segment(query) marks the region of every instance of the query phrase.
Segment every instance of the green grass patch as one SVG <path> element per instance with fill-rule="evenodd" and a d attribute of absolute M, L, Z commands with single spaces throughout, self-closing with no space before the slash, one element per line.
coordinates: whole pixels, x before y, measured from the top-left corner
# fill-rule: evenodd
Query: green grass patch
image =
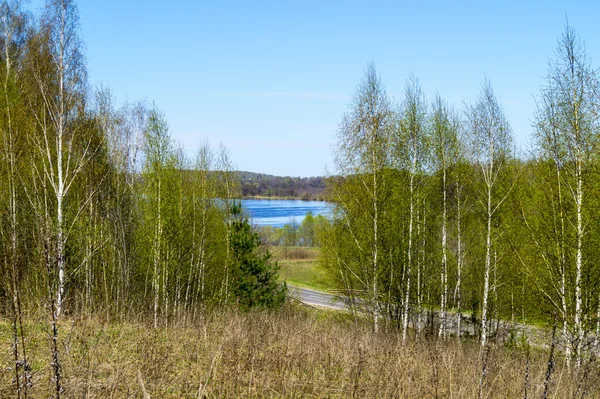
<path fill-rule="evenodd" d="M 333 288 L 331 284 L 328 280 L 326 272 L 320 267 L 317 260 L 282 260 L 277 263 L 280 267 L 279 274 L 280 281 L 285 281 L 289 284 L 325 292 L 329 291 Z"/>
<path fill-rule="evenodd" d="M 308 247 L 292 247 L 276 246 L 268 248 L 272 255 L 272 260 L 278 263 L 280 268 L 279 273 L 279 277 L 280 281 L 285 281 L 291 285 L 303 287 L 325 292 L 329 292 L 334 288 L 332 283 L 329 280 L 326 272 L 321 268 L 318 260 L 320 252 L 320 248 Z"/>

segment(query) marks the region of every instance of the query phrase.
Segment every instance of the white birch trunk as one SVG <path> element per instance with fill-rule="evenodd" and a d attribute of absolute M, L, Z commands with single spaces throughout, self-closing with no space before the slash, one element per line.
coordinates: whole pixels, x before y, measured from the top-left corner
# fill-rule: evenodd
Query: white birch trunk
<path fill-rule="evenodd" d="M 582 207 L 583 199 L 582 164 L 581 155 L 578 154 L 576 169 L 577 168 L 576 176 L 577 180 L 576 202 L 577 222 L 577 244 L 576 265 L 575 288 L 575 332 L 576 330 L 575 348 L 576 364 L 578 368 L 581 364 L 581 353 L 582 341 L 584 337 L 582 315 L 582 289 L 581 285 L 582 277 L 582 245 L 584 232 L 583 229 L 583 222 Z"/>
<path fill-rule="evenodd" d="M 558 193 L 560 222 L 561 226 L 561 235 L 559 239 L 558 245 L 560 264 L 560 289 L 562 317 L 562 333 L 565 344 L 565 358 L 567 369 L 570 369 L 571 355 L 571 345 L 568 338 L 568 314 L 566 278 L 565 241 L 565 223 L 563 206 L 562 191 L 561 176 L 558 156 L 555 157 Z"/>
<path fill-rule="evenodd" d="M 600 342 L 600 294 L 598 295 L 597 314 L 597 319 L 595 337 L 595 346 L 598 347 L 598 345 Z"/>
<path fill-rule="evenodd" d="M 447 205 L 446 182 L 447 173 L 445 163 L 444 161 L 442 166 L 443 170 L 443 185 L 442 183 L 443 198 L 442 233 L 442 251 L 441 274 L 441 284 L 442 290 L 440 316 L 440 325 L 439 336 L 445 339 L 446 331 L 446 311 L 448 291 L 447 280 Z"/>
<path fill-rule="evenodd" d="M 65 67 L 64 63 L 66 43 L 64 25 L 66 22 L 66 10 L 62 6 L 61 11 L 62 24 L 60 30 L 60 47 L 58 71 L 59 77 L 59 93 L 58 116 L 56 137 L 57 149 L 56 159 L 57 161 L 57 187 L 56 191 L 57 207 L 57 251 L 58 283 L 56 314 L 57 319 L 61 315 L 63 307 L 63 303 L 65 279 L 65 252 L 63 211 L 65 192 L 65 182 L 63 174 L 63 143 L 65 131 L 65 89 L 64 85 L 65 73 Z"/>
<path fill-rule="evenodd" d="M 373 277 L 373 328 L 376 334 L 379 330 L 379 313 L 378 304 L 379 300 L 378 295 L 378 224 L 377 183 L 377 172 L 375 168 L 373 172 L 373 209 L 374 213 L 373 218 L 373 237 L 374 241 L 373 246 L 373 271 L 372 269 Z M 373 153 L 373 162 L 376 163 L 375 153 Z"/>
<path fill-rule="evenodd" d="M 484 283 L 482 305 L 481 334 L 481 346 L 483 351 L 487 343 L 488 333 L 487 319 L 488 315 L 488 303 L 490 279 L 491 259 L 491 233 L 492 211 L 492 203 L 491 205 L 492 196 L 491 187 L 488 182 L 487 195 L 487 224 L 486 247 L 486 252 L 484 276 Z"/>
<path fill-rule="evenodd" d="M 421 268 L 422 264 L 421 262 L 420 251 L 417 251 L 416 262 L 416 299 L 417 303 L 416 305 L 418 310 L 417 313 L 417 320 L 416 324 L 417 332 L 421 333 L 421 329 L 423 325 L 422 320 L 422 280 L 422 272 Z M 417 204 L 416 215 L 417 230 L 416 235 L 416 241 L 420 243 L 421 233 L 421 221 L 420 208 Z"/>
<path fill-rule="evenodd" d="M 185 323 L 190 305 L 190 294 L 192 283 L 192 278 L 194 271 L 196 248 L 196 189 L 195 184 L 192 191 L 192 247 L 191 251 L 190 264 L 184 299 L 184 325 Z"/>
<path fill-rule="evenodd" d="M 61 316 L 63 307 L 64 292 L 65 278 L 64 233 L 63 229 L 64 219 L 63 213 L 64 189 L 62 153 L 63 145 L 62 134 L 62 130 L 58 132 L 57 143 L 57 149 L 58 153 L 57 158 L 58 185 L 56 194 L 57 204 L 57 251 L 58 283 L 57 297 L 56 316 L 57 318 Z M 62 114 L 60 117 L 60 124 L 62 127 Z"/>
<path fill-rule="evenodd" d="M 205 280 L 206 258 L 206 233 L 208 221 L 206 204 L 204 204 L 202 212 L 203 212 L 203 221 L 201 238 L 200 243 L 200 253 L 199 257 L 200 275 L 200 296 L 203 308 L 204 307 L 205 293 Z M 205 193 L 205 195 L 205 201 L 207 198 Z"/>
<path fill-rule="evenodd" d="M 153 321 L 154 329 L 158 327 L 159 297 L 160 286 L 159 277 L 160 263 L 161 241 L 161 226 L 162 222 L 161 213 L 161 181 L 159 176 L 157 191 L 157 217 L 155 229 L 155 233 L 153 245 L 154 249 L 153 270 L 153 276 L 152 281 L 154 298 L 153 315 Z"/>
<path fill-rule="evenodd" d="M 406 288 L 403 313 L 403 320 L 402 337 L 403 343 L 405 343 L 407 336 L 409 313 L 410 290 L 411 286 L 411 277 L 412 255 L 412 242 L 414 214 L 414 172 L 411 173 L 409 188 L 410 192 L 410 205 L 409 225 L 408 248 L 407 253 Z M 413 156 L 413 172 L 416 167 L 416 156 Z"/>

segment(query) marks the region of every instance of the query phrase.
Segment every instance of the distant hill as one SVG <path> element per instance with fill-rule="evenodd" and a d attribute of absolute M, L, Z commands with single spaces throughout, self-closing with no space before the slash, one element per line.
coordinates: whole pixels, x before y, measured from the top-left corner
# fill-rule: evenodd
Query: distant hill
<path fill-rule="evenodd" d="M 305 178 L 288 176 L 284 177 L 265 174 L 242 171 L 237 171 L 243 197 L 248 198 L 282 198 L 310 200 L 321 200 L 325 199 L 325 177 L 309 177 Z"/>

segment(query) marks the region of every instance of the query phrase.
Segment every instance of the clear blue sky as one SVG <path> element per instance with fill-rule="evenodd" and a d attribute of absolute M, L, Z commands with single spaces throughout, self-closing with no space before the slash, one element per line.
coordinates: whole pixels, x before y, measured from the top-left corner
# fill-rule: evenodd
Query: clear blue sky
<path fill-rule="evenodd" d="M 119 101 L 144 99 L 155 103 L 167 116 L 173 137 L 192 155 L 204 137 L 216 147 L 222 141 L 229 150 L 238 169 L 281 175 L 304 176 L 324 175 L 326 166 L 334 172 L 331 153 L 338 124 L 368 63 L 374 61 L 390 95 L 399 100 L 407 76 L 412 71 L 420 80 L 426 94 L 432 98 L 437 89 L 441 96 L 458 108 L 475 98 L 484 76 L 489 77 L 511 123 L 518 144 L 524 148 L 529 141 L 535 96 L 546 73 L 548 57 L 552 56 L 565 24 L 565 15 L 586 44 L 592 62 L 600 62 L 599 2 L 451 1 L 292 1 L 112 0 L 78 1 L 91 85 L 105 84 L 110 87 Z M 33 0 L 32 5 L 36 9 L 43 1 Z"/>

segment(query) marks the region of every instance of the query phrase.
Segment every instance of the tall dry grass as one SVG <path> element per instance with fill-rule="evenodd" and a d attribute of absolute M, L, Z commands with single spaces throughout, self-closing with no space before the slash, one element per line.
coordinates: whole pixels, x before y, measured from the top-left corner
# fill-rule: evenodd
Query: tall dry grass
<path fill-rule="evenodd" d="M 341 314 L 317 312 L 289 307 L 278 313 L 262 312 L 241 313 L 229 310 L 211 312 L 192 322 L 153 329 L 150 323 L 139 321 L 109 323 L 96 317 L 62 319 L 60 341 L 64 398 L 211 398 L 238 397 L 373 398 L 477 398 L 481 367 L 478 344 L 474 342 L 439 341 L 433 338 L 414 339 L 402 346 L 400 335 L 393 332 L 373 334 L 367 325 L 356 325 Z M 524 397 L 527 356 L 523 350 L 491 347 L 482 396 L 489 398 Z M 48 327 L 43 323 L 29 323 L 27 329 L 30 361 L 33 367 L 33 385 L 29 390 L 29 398 L 47 398 L 52 389 Z M 591 366 L 584 372 L 568 374 L 561 364 L 557 364 L 553 377 L 549 398 L 579 397 L 586 390 L 588 397 L 600 397 L 598 389 L 598 368 Z M 14 397 L 13 373 L 3 372 L 11 365 L 10 326 L 6 320 L 0 324 L 2 372 L 0 378 L 0 397 Z M 541 397 L 547 364 L 547 353 L 532 352 L 530 356 L 528 397 Z"/>
<path fill-rule="evenodd" d="M 273 261 L 300 260 L 317 260 L 319 253 L 320 249 L 316 247 L 302 247 L 296 246 L 292 247 L 280 246 L 275 246 L 268 249 L 271 251 Z"/>

